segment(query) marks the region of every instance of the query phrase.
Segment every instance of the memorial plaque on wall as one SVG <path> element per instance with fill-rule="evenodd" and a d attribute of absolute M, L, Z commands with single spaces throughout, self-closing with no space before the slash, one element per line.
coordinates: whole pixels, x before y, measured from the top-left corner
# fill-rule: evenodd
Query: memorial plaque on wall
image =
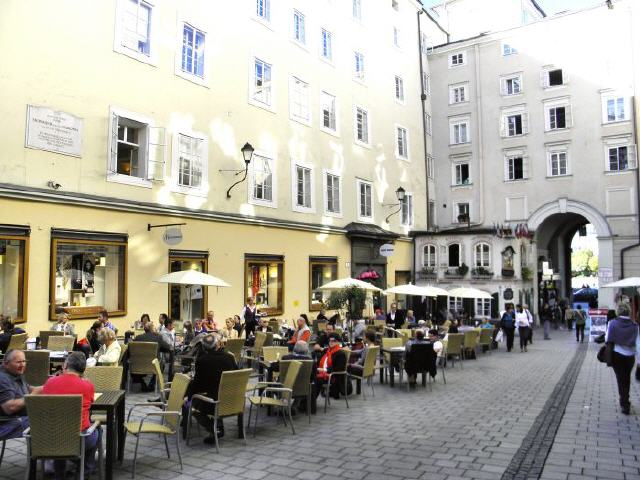
<path fill-rule="evenodd" d="M 47 107 L 28 105 L 27 110 L 26 141 L 26 146 L 30 148 L 39 149 L 72 156 L 80 157 L 82 148 L 83 119 L 62 111 L 57 111 Z"/>

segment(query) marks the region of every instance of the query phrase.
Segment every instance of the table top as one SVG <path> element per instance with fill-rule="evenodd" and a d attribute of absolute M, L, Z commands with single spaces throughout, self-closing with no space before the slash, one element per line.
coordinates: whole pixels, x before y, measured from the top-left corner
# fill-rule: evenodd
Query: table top
<path fill-rule="evenodd" d="M 113 391 L 108 391 L 104 392 L 95 400 L 91 406 L 91 408 L 102 408 L 116 405 L 122 400 L 124 400 L 125 392 L 124 390 L 117 390 Z"/>
<path fill-rule="evenodd" d="M 382 348 L 381 351 L 381 352 L 388 353 L 401 353 L 405 351 L 405 347 L 401 347 Z"/>

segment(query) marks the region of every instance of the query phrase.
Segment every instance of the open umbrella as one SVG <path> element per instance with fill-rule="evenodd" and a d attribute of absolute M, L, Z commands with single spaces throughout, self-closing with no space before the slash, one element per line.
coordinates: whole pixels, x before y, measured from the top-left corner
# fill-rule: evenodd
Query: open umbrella
<path fill-rule="evenodd" d="M 166 274 L 154 280 L 156 283 L 164 283 L 186 285 L 197 285 L 223 287 L 231 287 L 228 283 L 217 277 L 194 270 L 184 270 Z"/>
<path fill-rule="evenodd" d="M 450 294 L 445 290 L 437 287 L 427 286 L 419 286 L 411 284 L 407 284 L 405 285 L 398 285 L 385 290 L 385 294 L 391 294 L 410 295 L 432 297 L 443 296 L 447 296 Z"/>
<path fill-rule="evenodd" d="M 492 299 L 492 295 L 485 291 L 473 288 L 463 287 L 459 288 L 450 289 L 447 294 L 451 297 L 464 298 L 471 298 L 478 299 L 476 298 L 485 299 Z"/>
<path fill-rule="evenodd" d="M 317 288 L 320 290 L 337 290 L 350 287 L 357 287 L 367 291 L 381 291 L 383 290 L 367 282 L 360 280 L 352 278 L 344 278 L 329 282 Z"/>
<path fill-rule="evenodd" d="M 640 277 L 630 277 L 623 279 L 604 285 L 599 286 L 602 288 L 615 288 L 636 287 L 640 287 Z"/>

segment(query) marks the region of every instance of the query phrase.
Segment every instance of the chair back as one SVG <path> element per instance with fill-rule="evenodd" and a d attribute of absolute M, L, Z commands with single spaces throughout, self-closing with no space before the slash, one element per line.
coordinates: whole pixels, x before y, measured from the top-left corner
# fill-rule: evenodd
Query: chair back
<path fill-rule="evenodd" d="M 420 343 L 418 344 L 412 344 L 410 350 L 406 353 L 405 366 L 407 372 L 415 373 L 429 371 L 435 371 L 437 357 L 432 343 Z"/>
<path fill-rule="evenodd" d="M 181 412 L 188 386 L 191 380 L 187 375 L 180 373 L 176 373 L 172 381 L 169 396 L 166 407 L 167 411 Z M 178 429 L 181 413 L 176 413 L 174 414 L 170 414 L 164 417 L 166 424 L 175 431 Z"/>
<path fill-rule="evenodd" d="M 19 334 L 15 334 L 11 335 L 7 349 L 7 351 L 15 349 L 22 350 L 26 349 L 26 342 L 28 335 L 27 333 L 21 333 Z"/>
<path fill-rule="evenodd" d="M 159 390 L 162 391 L 166 388 L 165 383 L 164 375 L 161 368 L 159 360 L 155 357 L 152 361 L 152 363 L 158 383 Z"/>
<path fill-rule="evenodd" d="M 95 392 L 100 393 L 111 391 L 120 390 L 123 376 L 123 366 L 96 366 L 85 369 L 84 377 L 90 381 L 94 386 Z"/>
<path fill-rule="evenodd" d="M 268 321 L 268 325 L 271 327 L 272 331 L 276 333 L 279 332 L 280 326 L 279 321 L 276 319 L 271 319 Z"/>
<path fill-rule="evenodd" d="M 493 329 L 487 328 L 482 328 L 480 331 L 480 335 L 478 340 L 478 344 L 481 345 L 491 345 L 491 343 L 493 335 Z"/>
<path fill-rule="evenodd" d="M 263 344 L 263 347 L 273 346 L 273 339 L 274 333 L 272 332 L 264 332 L 265 336 L 266 334 L 265 340 Z"/>
<path fill-rule="evenodd" d="M 43 349 L 48 349 L 48 341 L 50 337 L 55 336 L 62 336 L 65 334 L 64 333 L 60 331 L 50 330 L 43 330 L 39 332 L 40 342 L 40 347 Z"/>
<path fill-rule="evenodd" d="M 242 414 L 244 411 L 247 386 L 252 369 L 243 369 L 239 370 L 231 370 L 222 372 L 218 393 L 218 416 L 222 417 Z"/>
<path fill-rule="evenodd" d="M 377 331 L 382 331 L 386 325 L 386 320 L 374 320 L 374 325 Z"/>
<path fill-rule="evenodd" d="M 154 342 L 140 342 L 134 341 L 129 343 L 129 364 L 130 374 L 156 375 L 156 372 L 152 362 L 152 361 L 157 358 L 158 344 Z"/>
<path fill-rule="evenodd" d="M 256 332 L 255 336 L 254 349 L 256 352 L 256 354 L 260 354 L 263 346 L 265 345 L 265 342 L 267 338 L 267 334 L 264 332 Z"/>
<path fill-rule="evenodd" d="M 242 350 L 245 340 L 240 338 L 236 339 L 226 339 L 225 351 L 233 354 L 236 360 L 240 359 Z"/>
<path fill-rule="evenodd" d="M 448 334 L 447 339 L 447 344 L 446 348 L 447 354 L 459 355 L 461 351 L 463 344 L 464 334 Z"/>
<path fill-rule="evenodd" d="M 404 345 L 403 338 L 394 338 L 382 337 L 382 349 L 389 349 L 397 347 L 401 347 Z M 390 362 L 390 353 L 384 353 L 385 361 Z"/>
<path fill-rule="evenodd" d="M 291 362 L 296 361 L 301 363 L 301 367 L 293 387 L 293 396 L 296 397 L 309 395 L 309 386 L 311 381 L 311 376 L 314 364 L 313 360 L 283 360 L 279 362 L 279 370 L 281 379 L 286 377 Z"/>
<path fill-rule="evenodd" d="M 475 330 L 469 330 L 464 333 L 463 347 L 466 349 L 475 349 L 477 342 L 479 334 L 479 330 L 473 329 Z"/>
<path fill-rule="evenodd" d="M 75 341 L 75 336 L 54 336 L 49 338 L 48 343 L 48 350 L 55 351 L 72 351 Z"/>
<path fill-rule="evenodd" d="M 144 334 L 144 329 L 134 329 L 134 338 L 140 335 Z"/>
<path fill-rule="evenodd" d="M 335 375 L 346 374 L 348 361 L 350 356 L 351 352 L 348 348 L 342 348 L 334 353 L 332 357 L 332 369 L 331 373 Z"/>
<path fill-rule="evenodd" d="M 123 365 L 123 363 L 126 353 L 128 350 L 128 344 L 125 344 L 121 346 L 121 350 L 120 355 L 118 362 L 118 365 Z"/>
<path fill-rule="evenodd" d="M 24 397 L 30 426 L 30 458 L 73 457 L 79 457 L 81 450 L 80 436 L 81 428 L 82 395 L 28 395 Z"/>
<path fill-rule="evenodd" d="M 374 346 L 367 349 L 365 358 L 363 366 L 363 377 L 369 377 L 374 375 L 375 371 L 375 367 L 376 361 L 379 355 L 380 350 L 380 346 Z"/>
<path fill-rule="evenodd" d="M 411 329 L 399 329 L 397 330 L 396 330 L 398 337 L 402 339 L 402 344 L 404 345 L 406 344 L 408 340 L 412 338 L 413 332 Z"/>
<path fill-rule="evenodd" d="M 289 365 L 285 376 L 284 377 L 283 386 L 286 388 L 293 389 L 297 380 L 302 364 L 301 362 L 296 360 L 292 360 Z"/>
<path fill-rule="evenodd" d="M 49 378 L 50 366 L 49 352 L 42 350 L 25 350 L 24 352 L 27 363 L 24 376 L 28 384 L 32 386 L 42 386 L 47 380 Z"/>
<path fill-rule="evenodd" d="M 317 333 L 321 333 L 326 331 L 326 327 L 328 323 L 327 321 L 318 321 L 317 324 Z"/>
<path fill-rule="evenodd" d="M 273 347 L 275 346 L 268 347 L 264 346 L 263 349 L 263 355 L 264 361 L 270 363 L 277 362 L 279 359 L 281 357 L 288 354 L 288 347 Z"/>

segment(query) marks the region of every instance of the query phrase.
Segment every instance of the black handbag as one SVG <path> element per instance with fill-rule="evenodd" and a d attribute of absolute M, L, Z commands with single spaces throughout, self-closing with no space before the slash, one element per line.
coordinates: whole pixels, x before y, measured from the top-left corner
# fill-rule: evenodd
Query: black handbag
<path fill-rule="evenodd" d="M 597 356 L 598 361 L 605 364 L 610 367 L 612 364 L 613 348 L 614 344 L 610 342 L 606 342 L 599 350 Z"/>

